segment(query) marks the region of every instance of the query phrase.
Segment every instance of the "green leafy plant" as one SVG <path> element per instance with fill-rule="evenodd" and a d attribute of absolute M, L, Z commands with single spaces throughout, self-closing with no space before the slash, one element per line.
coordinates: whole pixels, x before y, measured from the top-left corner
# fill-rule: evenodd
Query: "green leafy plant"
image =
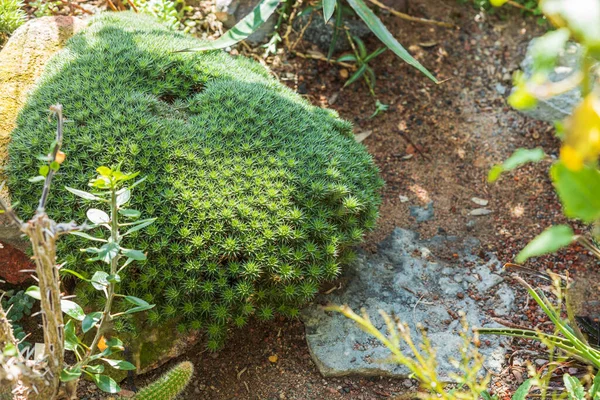
<path fill-rule="evenodd" d="M 557 134 L 563 142 L 560 152 L 560 158 L 550 167 L 550 175 L 567 217 L 581 220 L 586 223 L 597 224 L 600 219 L 600 173 L 597 166 L 597 159 L 600 152 L 600 101 L 592 83 L 597 79 L 595 70 L 590 66 L 599 61 L 600 33 L 594 21 L 600 18 L 600 0 L 577 0 L 566 2 L 547 0 L 540 3 L 541 10 L 557 29 L 549 32 L 536 41 L 532 49 L 534 63 L 532 75 L 527 80 L 521 73 L 515 76 L 515 89 L 509 98 L 509 103 L 518 110 L 534 107 L 539 99 L 547 99 L 573 89 L 579 89 L 584 98 L 567 119 L 557 124 Z M 529 258 L 553 252 L 575 241 L 579 242 L 595 255 L 600 255 L 600 250 L 595 247 L 592 238 L 574 234 L 573 229 L 566 224 L 548 228 L 519 253 L 516 260 L 523 263 Z M 554 68 L 560 52 L 571 38 L 582 46 L 580 69 L 566 80 L 558 82 L 549 82 L 548 75 Z M 495 166 L 489 173 L 488 180 L 492 182 L 498 179 L 503 171 L 511 170 L 529 162 L 536 162 L 546 158 L 541 149 L 530 150 L 518 149 L 504 164 Z M 578 12 L 584 9 L 589 10 L 585 15 Z"/>
<path fill-rule="evenodd" d="M 252 314 L 266 320 L 278 315 L 296 317 L 301 305 L 313 298 L 321 283 L 337 278 L 342 265 L 353 258 L 352 246 L 360 242 L 364 233 L 375 227 L 382 183 L 370 154 L 354 139 L 350 123 L 340 120 L 334 112 L 314 107 L 274 79 L 261 65 L 243 58 L 233 58 L 223 52 L 173 53 L 175 49 L 197 45 L 197 40 L 164 28 L 149 17 L 126 12 L 100 14 L 86 31 L 72 38 L 65 49 L 51 61 L 37 90 L 30 95 L 11 138 L 7 171 L 10 192 L 25 213 L 35 197 L 35 189 L 25 182 L 24 175 L 38 166 L 31 152 L 43 154 L 49 121 L 39 107 L 51 99 L 60 98 L 69 112 L 73 139 L 64 145 L 70 162 L 55 179 L 61 184 L 82 188 L 88 181 L 82 171 L 101 165 L 124 165 L 148 177 L 141 185 L 142 196 L 130 199 L 130 207 L 158 217 L 142 236 L 137 232 L 126 233 L 123 246 L 142 250 L 148 257 L 121 275 L 120 293 L 137 297 L 157 307 L 147 312 L 147 320 L 134 322 L 158 326 L 168 321 L 178 324 L 180 330 L 200 329 L 207 333 L 209 347 L 216 350 L 223 342 L 230 325 L 243 326 Z M 57 187 L 47 209 L 53 217 L 83 220 L 85 211 L 73 196 Z M 86 245 L 80 237 L 72 236 L 60 240 L 59 251 L 79 273 L 94 273 L 93 264 L 84 262 L 89 254 L 77 251 Z M 89 285 L 79 285 L 76 292 L 79 303 L 86 306 L 103 304 L 101 293 Z"/>
<path fill-rule="evenodd" d="M 37 176 L 28 180 L 31 184 L 42 180 L 43 188 L 35 214 L 29 221 L 23 222 L 12 208 L 0 200 L 1 208 L 31 241 L 39 286 L 30 286 L 25 294 L 40 301 L 43 318 L 44 348 L 42 354 L 32 361 L 17 349 L 18 341 L 13 335 L 11 326 L 3 307 L 0 307 L 0 384 L 24 393 L 29 399 L 75 399 L 79 378 L 85 373 L 102 391 L 115 394 L 121 390 L 116 381 L 103 373 L 106 365 L 119 370 L 136 370 L 135 366 L 128 361 L 112 358 L 117 353 L 124 350 L 123 343 L 116 337 L 105 338 L 109 324 L 117 318 L 151 309 L 153 305 L 133 296 L 120 294 L 117 290 L 123 270 L 135 261 L 145 260 L 144 252 L 122 246 L 122 239 L 129 233 L 141 230 L 152 223 L 155 219 L 137 220 L 141 212 L 123 207 L 130 200 L 132 189 L 143 181 L 143 178 L 127 187 L 125 183 L 135 178 L 138 174 L 125 174 L 118 168 L 98 167 L 98 176 L 90 181 L 91 192 L 68 188 L 69 192 L 90 201 L 98 202 L 109 207 L 110 214 L 95 208 L 88 209 L 86 213 L 92 224 L 58 223 L 48 217 L 45 210 L 53 180 L 66 156 L 61 150 L 63 137 L 62 105 L 51 106 L 58 119 L 57 133 L 48 153 L 37 158 L 44 161 Z M 76 272 L 56 263 L 56 245 L 59 235 L 72 234 L 92 241 L 104 243 L 101 247 L 88 247 L 82 251 L 95 255 L 87 261 L 106 263 L 110 270 L 98 269 L 89 280 Z M 60 273 L 74 275 L 105 295 L 104 310 L 85 313 L 81 306 L 62 295 Z M 174 398 L 189 382 L 193 367 L 188 363 L 179 366 L 139 395 L 144 399 L 156 398 L 155 393 L 162 393 L 164 398 Z M 76 364 L 65 366 L 64 350 L 74 352 Z M 107 230 L 110 234 L 93 236 L 85 232 L 95 228 Z M 88 332 L 93 332 L 91 344 L 87 345 L 84 336 Z M 118 301 L 121 305 L 120 312 L 112 311 Z M 119 222 L 119 215 L 134 222 Z M 124 227 L 128 230 L 122 234 L 120 227 Z"/>
<path fill-rule="evenodd" d="M 259 28 L 275 11 L 280 4 L 285 2 L 281 0 L 263 0 L 244 18 L 217 40 L 181 50 L 182 51 L 201 51 L 227 48 L 245 39 Z M 436 78 L 412 56 L 408 52 L 393 36 L 381 21 L 363 0 L 346 0 L 351 8 L 364 22 L 375 35 L 380 39 L 382 43 L 404 61 L 418 70 L 434 82 L 438 82 Z M 323 19 L 328 23 L 337 9 L 335 36 L 340 32 L 343 3 L 339 0 L 322 0 Z M 328 59 L 332 56 L 331 46 Z"/>
<path fill-rule="evenodd" d="M 29 2 L 29 5 L 34 9 L 33 14 L 37 17 L 50 16 L 54 15 L 58 13 L 60 9 L 61 1 L 57 0 L 34 0 Z"/>
<path fill-rule="evenodd" d="M 369 54 L 363 41 L 357 37 L 352 37 L 348 36 L 353 50 L 353 54 L 345 54 L 337 59 L 338 62 L 348 62 L 355 63 L 358 68 L 346 82 L 344 86 L 345 88 L 357 80 L 363 77 L 372 95 L 375 96 L 374 89 L 376 82 L 376 76 L 373 70 L 369 65 L 369 62 L 373 61 L 376 57 L 386 51 L 388 48 L 382 47 Z"/>
<path fill-rule="evenodd" d="M 6 315 L 12 326 L 14 336 L 18 342 L 18 347 L 20 351 L 27 347 L 31 346 L 31 343 L 25 341 L 27 335 L 23 328 L 19 323 L 25 316 L 31 315 L 32 308 L 34 304 L 34 300 L 23 291 L 15 292 L 12 290 L 3 293 L 0 299 L 0 306 L 6 310 Z"/>
<path fill-rule="evenodd" d="M 12 32 L 25 22 L 26 15 L 22 8 L 23 4 L 21 0 L 0 0 L 0 46 L 4 43 Z"/>
<path fill-rule="evenodd" d="M 437 370 L 436 352 L 428 338 L 425 330 L 421 330 L 421 343 L 415 343 L 407 325 L 382 311 L 379 312 L 385 322 L 387 330 L 387 335 L 376 328 L 370 320 L 368 314 L 363 311 L 362 316 L 355 313 L 347 306 L 328 306 L 326 310 L 338 312 L 357 323 L 358 327 L 378 340 L 392 353 L 388 361 L 405 366 L 410 370 L 410 377 L 419 380 L 422 391 L 417 394 L 419 398 L 429 400 L 439 399 L 448 400 L 471 400 L 478 399 L 486 390 L 490 380 L 490 373 L 483 374 L 483 364 L 484 358 L 473 343 L 478 343 L 478 332 L 471 332 L 464 318 L 462 320 L 462 327 L 461 336 L 464 342 L 460 350 L 461 360 L 452 360 L 458 372 L 449 377 L 453 382 L 444 382 L 440 377 Z"/>
<path fill-rule="evenodd" d="M 190 7 L 186 5 L 184 0 L 133 0 L 132 5 L 137 11 L 154 16 L 158 21 L 172 29 L 178 29 L 182 27 L 181 22 L 183 15 Z"/>
<path fill-rule="evenodd" d="M 569 118 L 557 124 L 558 135 L 563 142 L 559 158 L 550 169 L 550 175 L 562 204 L 565 215 L 597 226 L 600 216 L 600 204 L 597 197 L 600 192 L 600 173 L 596 162 L 600 153 L 600 110 L 597 92 L 592 84 L 597 78 L 591 66 L 599 60 L 600 34 L 597 23 L 600 18 L 600 0 L 577 0 L 566 2 L 555 0 L 540 1 L 540 8 L 546 17 L 556 28 L 537 40 L 532 49 L 534 63 L 532 75 L 528 78 L 520 74 L 515 75 L 514 82 L 516 88 L 509 98 L 509 103 L 518 110 L 535 107 L 539 99 L 547 99 L 576 88 L 581 91 L 583 99 Z M 600 353 L 580 330 L 571 305 L 566 301 L 566 320 L 561 317 L 563 306 L 563 289 L 568 283 L 551 274 L 558 303 L 554 306 L 540 289 L 535 289 L 521 279 L 517 278 L 554 324 L 555 334 L 526 329 L 503 328 L 493 329 L 479 329 L 480 333 L 513 336 L 541 341 L 551 349 L 559 349 L 563 354 L 600 369 Z M 554 252 L 576 241 L 600 259 L 600 251 L 594 243 L 599 233 L 593 230 L 591 238 L 584 235 L 576 235 L 569 225 L 556 225 L 547 229 L 530 242 L 516 257 L 516 262 L 524 262 L 530 258 Z M 549 75 L 556 65 L 558 56 L 570 39 L 577 41 L 582 48 L 582 57 L 578 71 L 564 81 L 550 82 Z M 492 168 L 487 179 L 492 182 L 497 180 L 502 172 L 511 170 L 529 162 L 538 162 L 546 157 L 541 149 L 528 150 L 518 149 L 507 161 Z M 570 399 L 587 398 L 584 388 L 579 380 L 564 374 L 563 379 Z M 587 394 L 588 398 L 598 398 L 598 380 L 596 376 Z M 498 5 L 507 3 L 499 0 Z M 542 387 L 543 397 L 546 389 Z"/>

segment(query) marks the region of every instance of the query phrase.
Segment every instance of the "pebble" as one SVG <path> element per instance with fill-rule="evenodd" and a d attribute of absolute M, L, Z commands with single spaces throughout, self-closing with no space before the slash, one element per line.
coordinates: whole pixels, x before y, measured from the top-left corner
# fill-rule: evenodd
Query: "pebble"
<path fill-rule="evenodd" d="M 507 89 L 506 86 L 503 85 L 499 83 L 497 83 L 495 87 L 496 91 L 500 94 L 503 95 L 505 94 Z"/>
<path fill-rule="evenodd" d="M 412 387 L 413 386 L 413 382 L 409 379 L 405 379 L 403 382 L 403 385 L 408 388 Z"/>
<path fill-rule="evenodd" d="M 491 214 L 492 212 L 491 210 L 484 208 L 477 208 L 479 209 L 475 209 L 470 212 L 469 215 L 476 216 L 482 216 Z"/>

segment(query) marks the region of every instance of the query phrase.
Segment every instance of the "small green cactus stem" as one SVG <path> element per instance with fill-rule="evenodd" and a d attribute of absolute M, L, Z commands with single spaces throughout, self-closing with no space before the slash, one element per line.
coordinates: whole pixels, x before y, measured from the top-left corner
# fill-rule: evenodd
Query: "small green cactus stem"
<path fill-rule="evenodd" d="M 188 361 L 180 363 L 162 376 L 157 380 L 139 391 L 133 398 L 135 400 L 169 400 L 174 399 L 183 391 L 190 381 L 194 371 L 193 364 Z M 124 398 L 120 398 L 119 400 L 124 400 Z"/>

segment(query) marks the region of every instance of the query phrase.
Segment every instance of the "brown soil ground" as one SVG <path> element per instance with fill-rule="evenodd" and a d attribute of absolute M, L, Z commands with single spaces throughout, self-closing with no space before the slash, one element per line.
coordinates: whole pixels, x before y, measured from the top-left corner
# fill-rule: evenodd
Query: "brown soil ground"
<path fill-rule="evenodd" d="M 517 148 L 541 146 L 549 155 L 556 155 L 558 144 L 549 125 L 525 118 L 505 105 L 512 73 L 516 70 L 529 40 L 543 31 L 533 19 L 510 13 L 504 18 L 483 15 L 469 5 L 462 5 L 453 0 L 410 0 L 408 14 L 454 23 L 457 28 L 451 29 L 404 21 L 392 16 L 382 16 L 384 23 L 406 48 L 443 83 L 436 85 L 388 51 L 373 62 L 378 81 L 375 91 L 377 99 L 390 106 L 389 110 L 369 119 L 375 108 L 375 101 L 362 81 L 345 88 L 341 67 L 283 54 L 268 60 L 273 72 L 315 104 L 332 108 L 356 125 L 356 133 L 373 132 L 364 142 L 378 165 L 386 182 L 378 228 L 365 239 L 364 250 L 375 252 L 378 243 L 397 226 L 417 230 L 424 238 L 440 234 L 475 237 L 480 240 L 482 251 L 495 253 L 501 261 L 510 262 L 527 242 L 549 225 L 563 221 L 559 204 L 547 175 L 548 162 L 526 167 L 505 176 L 493 186 L 486 182 L 487 172 L 493 164 L 503 161 Z M 236 399 L 375 399 L 396 398 L 404 393 L 415 393 L 413 381 L 354 377 L 324 380 L 310 359 L 301 322 L 279 320 L 269 323 L 253 323 L 251 328 L 233 332 L 224 349 L 216 354 L 206 353 L 202 343 L 180 358 L 193 361 L 197 373 L 182 398 L 215 400 Z M 529 267 L 542 270 L 549 268 L 557 272 L 584 270 L 586 260 L 578 248 L 530 262 Z M 494 380 L 494 390 L 504 399 L 523 378 L 523 368 L 514 364 Z M 530 326 L 539 326 L 547 321 L 522 295 L 516 304 L 521 308 L 512 322 Z M 435 218 L 420 224 L 410 215 L 409 206 L 424 206 L 431 201 L 434 206 Z M 472 216 L 468 213 L 479 206 L 470 200 L 474 197 L 486 199 L 491 215 Z M 152 379 L 179 360 L 175 360 L 156 372 L 135 379 L 138 386 Z M 82 399 L 97 398 L 97 391 L 85 382 L 80 391 Z M 301 42 L 297 51 L 314 51 L 310 44 Z M 377 39 L 366 40 L 370 49 L 378 46 Z M 450 252 L 437 257 L 453 257 Z M 268 360 L 276 354 L 276 363 Z"/>

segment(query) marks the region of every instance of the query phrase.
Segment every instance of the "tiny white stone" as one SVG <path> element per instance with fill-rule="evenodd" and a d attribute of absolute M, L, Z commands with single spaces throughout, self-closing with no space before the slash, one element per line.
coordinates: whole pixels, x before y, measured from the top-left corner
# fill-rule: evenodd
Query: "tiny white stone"
<path fill-rule="evenodd" d="M 473 202 L 478 205 L 483 206 L 489 205 L 488 204 L 488 200 L 482 199 L 483 198 L 474 197 L 470 200 Z"/>
<path fill-rule="evenodd" d="M 409 198 L 406 196 L 400 195 L 399 198 L 401 203 L 404 203 L 409 201 Z"/>
<path fill-rule="evenodd" d="M 471 211 L 469 214 L 473 216 L 482 216 L 487 215 L 492 213 L 492 211 L 488 209 L 484 208 L 479 208 Z"/>

